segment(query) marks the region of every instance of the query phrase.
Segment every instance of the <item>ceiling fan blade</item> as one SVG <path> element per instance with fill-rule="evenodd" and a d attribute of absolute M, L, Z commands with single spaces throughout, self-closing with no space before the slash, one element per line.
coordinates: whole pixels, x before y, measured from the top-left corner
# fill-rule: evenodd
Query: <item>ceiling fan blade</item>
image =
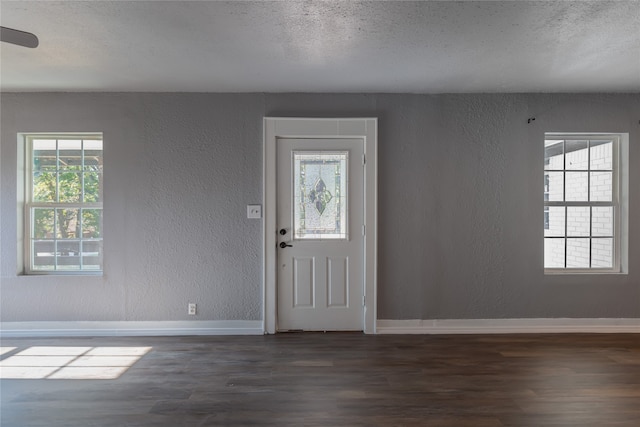
<path fill-rule="evenodd" d="M 31 33 L 13 29 L 5 27 L 0 27 L 0 41 L 9 43 L 30 48 L 36 48 L 39 44 L 38 37 Z"/>

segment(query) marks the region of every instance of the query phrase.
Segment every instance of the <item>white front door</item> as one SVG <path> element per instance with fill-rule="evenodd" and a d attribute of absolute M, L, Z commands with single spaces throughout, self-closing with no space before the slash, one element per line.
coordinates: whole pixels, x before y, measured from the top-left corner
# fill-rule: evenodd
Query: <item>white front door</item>
<path fill-rule="evenodd" d="M 277 318 L 278 330 L 310 330 L 314 331 L 363 330 L 364 232 L 364 197 L 363 160 L 364 138 L 277 138 L 276 160 L 277 228 Z"/>

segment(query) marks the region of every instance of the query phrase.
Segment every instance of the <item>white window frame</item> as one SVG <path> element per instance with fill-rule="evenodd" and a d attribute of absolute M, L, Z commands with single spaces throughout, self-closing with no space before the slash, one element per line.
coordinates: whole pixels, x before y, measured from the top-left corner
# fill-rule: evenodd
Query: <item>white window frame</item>
<path fill-rule="evenodd" d="M 612 139 L 612 201 L 552 201 L 544 200 L 544 211 L 553 206 L 566 207 L 578 206 L 583 207 L 613 207 L 613 243 L 612 247 L 613 255 L 612 268 L 573 268 L 569 267 L 559 268 L 544 268 L 545 274 L 605 274 L 626 273 L 626 260 L 627 242 L 624 235 L 628 221 L 626 202 L 627 187 L 625 183 L 628 175 L 626 168 L 626 158 L 628 151 L 628 134 L 612 133 L 560 133 L 550 132 L 544 134 L 544 140 L 593 140 Z M 550 172 L 577 172 L 568 168 L 564 164 L 562 169 L 547 169 L 543 163 L 543 173 Z M 572 236 L 567 236 L 567 221 L 565 208 L 565 232 L 563 237 L 551 237 L 543 236 L 543 239 L 552 238 L 565 238 L 565 258 L 567 249 L 566 240 Z M 593 237 L 590 224 L 589 240 L 591 245 Z M 587 163 L 587 172 L 591 171 L 590 159 Z M 566 175 L 563 180 L 566 191 Z M 563 156 L 567 155 L 563 147 Z"/>
<path fill-rule="evenodd" d="M 102 260 L 102 269 L 70 270 L 41 270 L 33 268 L 33 248 L 34 241 L 33 236 L 34 224 L 33 211 L 37 208 L 56 208 L 99 209 L 103 210 L 103 201 L 97 202 L 33 202 L 33 140 L 38 139 L 51 139 L 62 140 L 66 139 L 99 140 L 104 141 L 102 132 L 85 132 L 81 133 L 65 132 L 63 133 L 24 133 L 18 135 L 24 143 L 24 160 L 23 164 L 24 174 L 24 236 L 23 243 L 24 274 L 29 275 L 83 275 L 94 276 L 103 274 L 104 266 L 104 258 Z M 103 245 L 104 237 L 104 230 L 102 226 L 100 238 L 94 238 L 93 241 L 100 241 L 101 251 L 104 257 Z"/>

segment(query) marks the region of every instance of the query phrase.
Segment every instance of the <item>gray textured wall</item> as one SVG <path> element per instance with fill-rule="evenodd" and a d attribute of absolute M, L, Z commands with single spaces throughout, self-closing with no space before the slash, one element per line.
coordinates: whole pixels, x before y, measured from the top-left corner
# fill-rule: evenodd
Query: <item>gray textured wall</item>
<path fill-rule="evenodd" d="M 553 317 L 640 317 L 640 227 L 634 219 L 640 217 L 640 95 L 636 94 L 496 94 L 478 95 L 330 94 L 131 94 L 6 93 L 1 95 L 0 200 L 0 281 L 1 321 L 74 320 L 188 320 L 186 302 L 198 302 L 199 320 L 260 320 L 262 311 L 261 222 L 246 219 L 246 204 L 262 202 L 262 116 L 326 117 L 360 116 L 379 117 L 379 250 L 378 319 Z M 103 277 L 27 277 L 17 275 L 16 212 L 16 132 L 103 131 L 105 143 L 105 273 Z M 630 137 L 629 275 L 544 276 L 542 266 L 542 138 L 545 131 L 628 132 Z M 537 120 L 527 125 L 528 116 Z"/>

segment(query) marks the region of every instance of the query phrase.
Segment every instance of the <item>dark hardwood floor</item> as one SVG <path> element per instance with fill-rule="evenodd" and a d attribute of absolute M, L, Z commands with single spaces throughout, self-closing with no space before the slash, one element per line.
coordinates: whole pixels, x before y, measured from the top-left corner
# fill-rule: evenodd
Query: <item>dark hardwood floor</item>
<path fill-rule="evenodd" d="M 2 339 L 2 346 L 10 349 L 2 357 L 0 376 L 34 376 L 30 379 L 0 379 L 0 419 L 2 427 L 57 426 L 238 426 L 253 425 L 296 426 L 432 426 L 436 427 L 563 426 L 595 427 L 612 426 L 640 427 L 640 336 L 599 334 L 547 335 L 368 336 L 354 333 L 301 333 L 270 336 L 223 337 L 160 337 L 30 339 Z M 116 379 L 94 379 L 102 375 Z"/>

